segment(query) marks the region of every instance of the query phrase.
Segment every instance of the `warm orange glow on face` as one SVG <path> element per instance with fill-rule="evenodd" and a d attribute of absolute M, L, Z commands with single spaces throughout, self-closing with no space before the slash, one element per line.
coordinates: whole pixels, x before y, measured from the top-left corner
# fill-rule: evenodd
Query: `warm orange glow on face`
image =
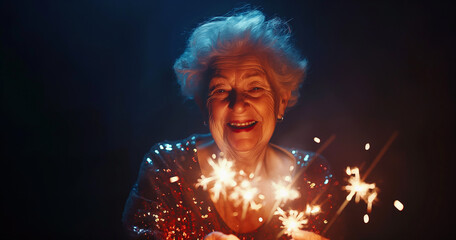
<path fill-rule="evenodd" d="M 209 85 L 209 96 L 207 102 L 210 119 L 210 130 L 215 141 L 220 148 L 228 148 L 228 152 L 235 151 L 242 152 L 252 150 L 259 147 L 264 147 L 269 141 L 274 131 L 276 122 L 278 109 L 276 109 L 276 97 L 259 60 L 255 57 L 234 57 L 217 61 L 214 65 L 215 70 Z"/>

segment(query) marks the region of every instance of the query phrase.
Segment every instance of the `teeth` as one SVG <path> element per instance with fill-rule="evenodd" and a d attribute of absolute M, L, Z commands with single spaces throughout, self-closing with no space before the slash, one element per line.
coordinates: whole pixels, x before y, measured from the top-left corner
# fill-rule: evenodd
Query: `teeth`
<path fill-rule="evenodd" d="M 237 123 L 229 123 L 231 126 L 240 127 L 248 126 L 251 125 L 255 123 L 255 121 L 249 121 L 251 122 Z"/>

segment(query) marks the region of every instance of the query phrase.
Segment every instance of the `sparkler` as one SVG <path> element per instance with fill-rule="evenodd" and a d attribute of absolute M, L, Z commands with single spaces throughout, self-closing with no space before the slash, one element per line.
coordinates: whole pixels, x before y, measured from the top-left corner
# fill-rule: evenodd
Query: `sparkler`
<path fill-rule="evenodd" d="M 214 201 L 218 201 L 220 194 L 226 196 L 226 187 L 233 187 L 237 185 L 236 181 L 234 179 L 236 173 L 232 170 L 233 162 L 228 160 L 224 157 L 218 159 L 218 163 L 215 163 L 216 155 L 214 154 L 211 156 L 213 157 L 208 159 L 208 163 L 212 166 L 213 170 L 209 177 L 202 175 L 198 182 L 196 185 L 196 187 L 202 186 L 205 191 L 208 187 L 209 183 L 213 182 L 213 186 L 209 190 L 212 194 L 214 198 Z"/>
<path fill-rule="evenodd" d="M 298 180 L 300 175 L 304 173 L 307 169 L 307 167 L 300 169 L 300 171 L 296 173 L 292 180 L 290 176 L 287 176 L 283 179 L 290 184 L 287 186 L 280 183 L 276 184 L 275 182 L 275 195 L 276 201 L 273 208 L 268 221 L 272 218 L 273 215 L 280 215 L 279 220 L 283 221 L 281 227 L 285 229 L 276 237 L 278 238 L 284 233 L 291 237 L 293 232 L 298 232 L 306 223 L 307 225 L 308 219 L 304 216 L 309 215 L 315 215 L 321 212 L 320 206 L 314 205 L 307 205 L 305 212 L 299 212 L 295 210 L 289 210 L 288 214 L 279 207 L 280 203 L 287 200 L 294 199 L 297 193 L 299 198 L 299 192 L 298 192 L 290 187 Z M 335 135 L 331 135 L 319 148 L 316 152 L 314 156 L 308 162 L 307 166 L 310 166 L 313 162 L 335 139 Z M 293 166 L 290 167 L 290 172 L 294 170 Z M 316 141 L 321 141 L 318 137 Z M 314 198 L 315 202 L 318 200 Z"/>
<path fill-rule="evenodd" d="M 279 207 L 278 207 L 274 214 L 275 215 L 279 215 L 279 219 L 280 221 L 281 219 L 282 223 L 281 229 L 282 227 L 285 231 L 283 233 L 291 237 L 293 233 L 301 230 L 308 222 L 308 220 L 304 212 L 299 212 L 295 210 L 290 210 L 286 212 Z M 281 233 L 280 232 L 279 236 L 283 234 Z"/>
<path fill-rule="evenodd" d="M 398 132 L 394 132 L 390 137 L 379 153 L 373 161 L 361 180 L 359 180 L 359 168 L 357 175 L 355 172 L 355 180 L 350 181 L 351 185 L 344 187 L 348 190 L 350 190 L 350 193 L 345 200 L 329 223 L 323 231 L 322 234 L 326 233 L 338 217 L 342 212 L 352 198 L 354 194 L 359 194 L 359 197 L 364 196 L 365 200 L 367 195 L 367 211 L 370 212 L 372 207 L 372 204 L 378 194 L 375 191 L 368 195 L 362 194 L 364 189 L 365 189 L 366 183 L 363 182 L 377 164 L 393 142 L 396 138 L 398 136 Z M 351 169 L 347 168 L 347 174 L 351 175 L 352 173 Z M 367 189 L 371 189 L 371 185 L 367 184 Z M 368 150 L 368 149 L 365 145 L 365 149 Z M 375 190 L 375 185 L 373 187 Z"/>
<path fill-rule="evenodd" d="M 293 200 L 300 197 L 300 195 L 298 191 L 294 189 L 291 188 L 291 185 L 288 185 L 288 186 L 282 183 L 273 183 L 275 182 L 272 183 L 274 190 L 275 188 L 275 199 L 280 202 L 284 202 L 288 200 Z"/>
<path fill-rule="evenodd" d="M 368 206 L 366 211 L 370 212 L 372 207 L 372 204 L 375 199 L 377 195 L 375 184 L 376 183 L 370 184 L 366 183 L 362 181 L 361 182 L 359 171 L 359 169 L 357 168 L 350 169 L 348 166 L 346 171 L 347 175 L 354 175 L 347 181 L 351 184 L 346 186 L 345 187 L 346 190 L 350 191 L 346 198 L 347 201 L 350 201 L 353 197 L 355 194 L 355 200 L 357 204 L 362 198 L 367 204 Z"/>
<path fill-rule="evenodd" d="M 262 204 L 260 203 L 256 204 L 255 200 L 258 196 L 258 188 L 252 186 L 251 182 L 247 180 L 243 180 L 240 185 L 239 185 L 235 187 L 233 192 L 229 195 L 230 200 L 233 200 L 236 207 L 242 204 L 242 216 L 241 214 L 242 219 L 244 219 L 246 215 L 248 208 L 250 208 L 253 210 L 257 210 L 261 208 Z"/>
<path fill-rule="evenodd" d="M 213 161 L 217 158 L 215 154 L 212 154 L 211 158 L 208 159 L 208 162 L 213 169 L 209 177 L 202 175 L 195 187 L 201 187 L 206 191 L 211 184 L 209 190 L 212 195 L 215 202 L 219 199 L 220 195 L 229 197 L 236 207 L 242 204 L 242 218 L 245 218 L 248 209 L 257 210 L 261 208 L 263 204 L 255 202 L 258 200 L 261 201 L 264 199 L 264 195 L 260 194 L 258 188 L 254 187 L 252 183 L 260 180 L 259 178 L 255 178 L 253 173 L 248 175 L 242 170 L 237 174 L 233 169 L 233 162 L 226 159 L 222 153 L 216 163 Z M 227 194 L 227 190 L 232 190 L 231 194 Z M 236 179 L 240 181 L 240 185 L 236 180 Z"/>
<path fill-rule="evenodd" d="M 358 203 L 361 198 L 367 203 L 367 210 L 370 214 L 372 208 L 372 204 L 378 194 L 375 190 L 375 184 L 370 184 L 366 183 L 361 180 L 358 168 L 352 168 L 347 167 L 346 171 L 347 175 L 355 175 L 350 177 L 349 181 L 350 185 L 345 186 L 346 190 L 350 191 L 346 198 L 346 199 L 336 213 L 336 214 L 331 220 L 322 233 L 326 233 L 331 226 L 347 205 L 352 199 L 355 195 L 355 201 Z M 366 213 L 364 217 L 364 222 L 368 224 L 369 217 Z"/>

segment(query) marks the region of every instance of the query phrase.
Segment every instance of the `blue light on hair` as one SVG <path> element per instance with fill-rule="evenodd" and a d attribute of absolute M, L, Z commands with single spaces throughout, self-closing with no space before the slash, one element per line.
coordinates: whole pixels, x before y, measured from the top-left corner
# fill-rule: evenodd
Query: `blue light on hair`
<path fill-rule="evenodd" d="M 183 95 L 190 99 L 194 98 L 201 94 L 205 78 L 213 60 L 218 57 L 229 56 L 241 56 L 245 54 L 255 54 L 259 55 L 266 62 L 262 64 L 269 70 L 268 74 L 269 79 L 280 89 L 291 91 L 291 96 L 288 103 L 288 107 L 295 104 L 299 95 L 299 88 L 304 78 L 306 62 L 300 55 L 290 41 L 291 35 L 291 30 L 287 22 L 277 18 L 266 20 L 264 15 L 261 11 L 255 10 L 251 10 L 234 14 L 230 16 L 225 16 L 215 17 L 204 23 L 195 29 L 189 38 L 186 49 L 182 55 L 177 59 L 174 65 L 174 69 Z"/>

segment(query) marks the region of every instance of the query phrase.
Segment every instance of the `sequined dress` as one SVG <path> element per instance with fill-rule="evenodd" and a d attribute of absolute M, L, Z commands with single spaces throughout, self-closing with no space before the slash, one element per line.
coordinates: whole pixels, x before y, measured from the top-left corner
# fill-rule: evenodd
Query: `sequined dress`
<path fill-rule="evenodd" d="M 173 142 L 167 142 L 156 144 L 145 156 L 141 166 L 137 181 L 130 192 L 123 214 L 123 224 L 132 239 L 202 239 L 208 234 L 215 231 L 236 235 L 240 239 L 291 239 L 283 232 L 282 223 L 278 216 L 274 216 L 252 232 L 246 233 L 237 233 L 228 227 L 216 210 L 208 191 L 196 186 L 199 179 L 202 175 L 198 160 L 196 143 L 200 135 L 194 135 L 184 140 Z M 299 191 L 301 196 L 280 206 L 283 210 L 292 209 L 305 212 L 308 204 L 317 198 L 321 210 L 319 214 L 307 216 L 308 222 L 302 229 L 320 233 L 328 222 L 328 217 L 332 212 L 332 195 L 328 190 L 329 186 L 333 185 L 333 177 L 325 160 L 309 152 L 300 151 L 296 149 L 288 149 L 295 159 L 295 166 L 291 176 L 297 179 L 292 186 Z"/>

